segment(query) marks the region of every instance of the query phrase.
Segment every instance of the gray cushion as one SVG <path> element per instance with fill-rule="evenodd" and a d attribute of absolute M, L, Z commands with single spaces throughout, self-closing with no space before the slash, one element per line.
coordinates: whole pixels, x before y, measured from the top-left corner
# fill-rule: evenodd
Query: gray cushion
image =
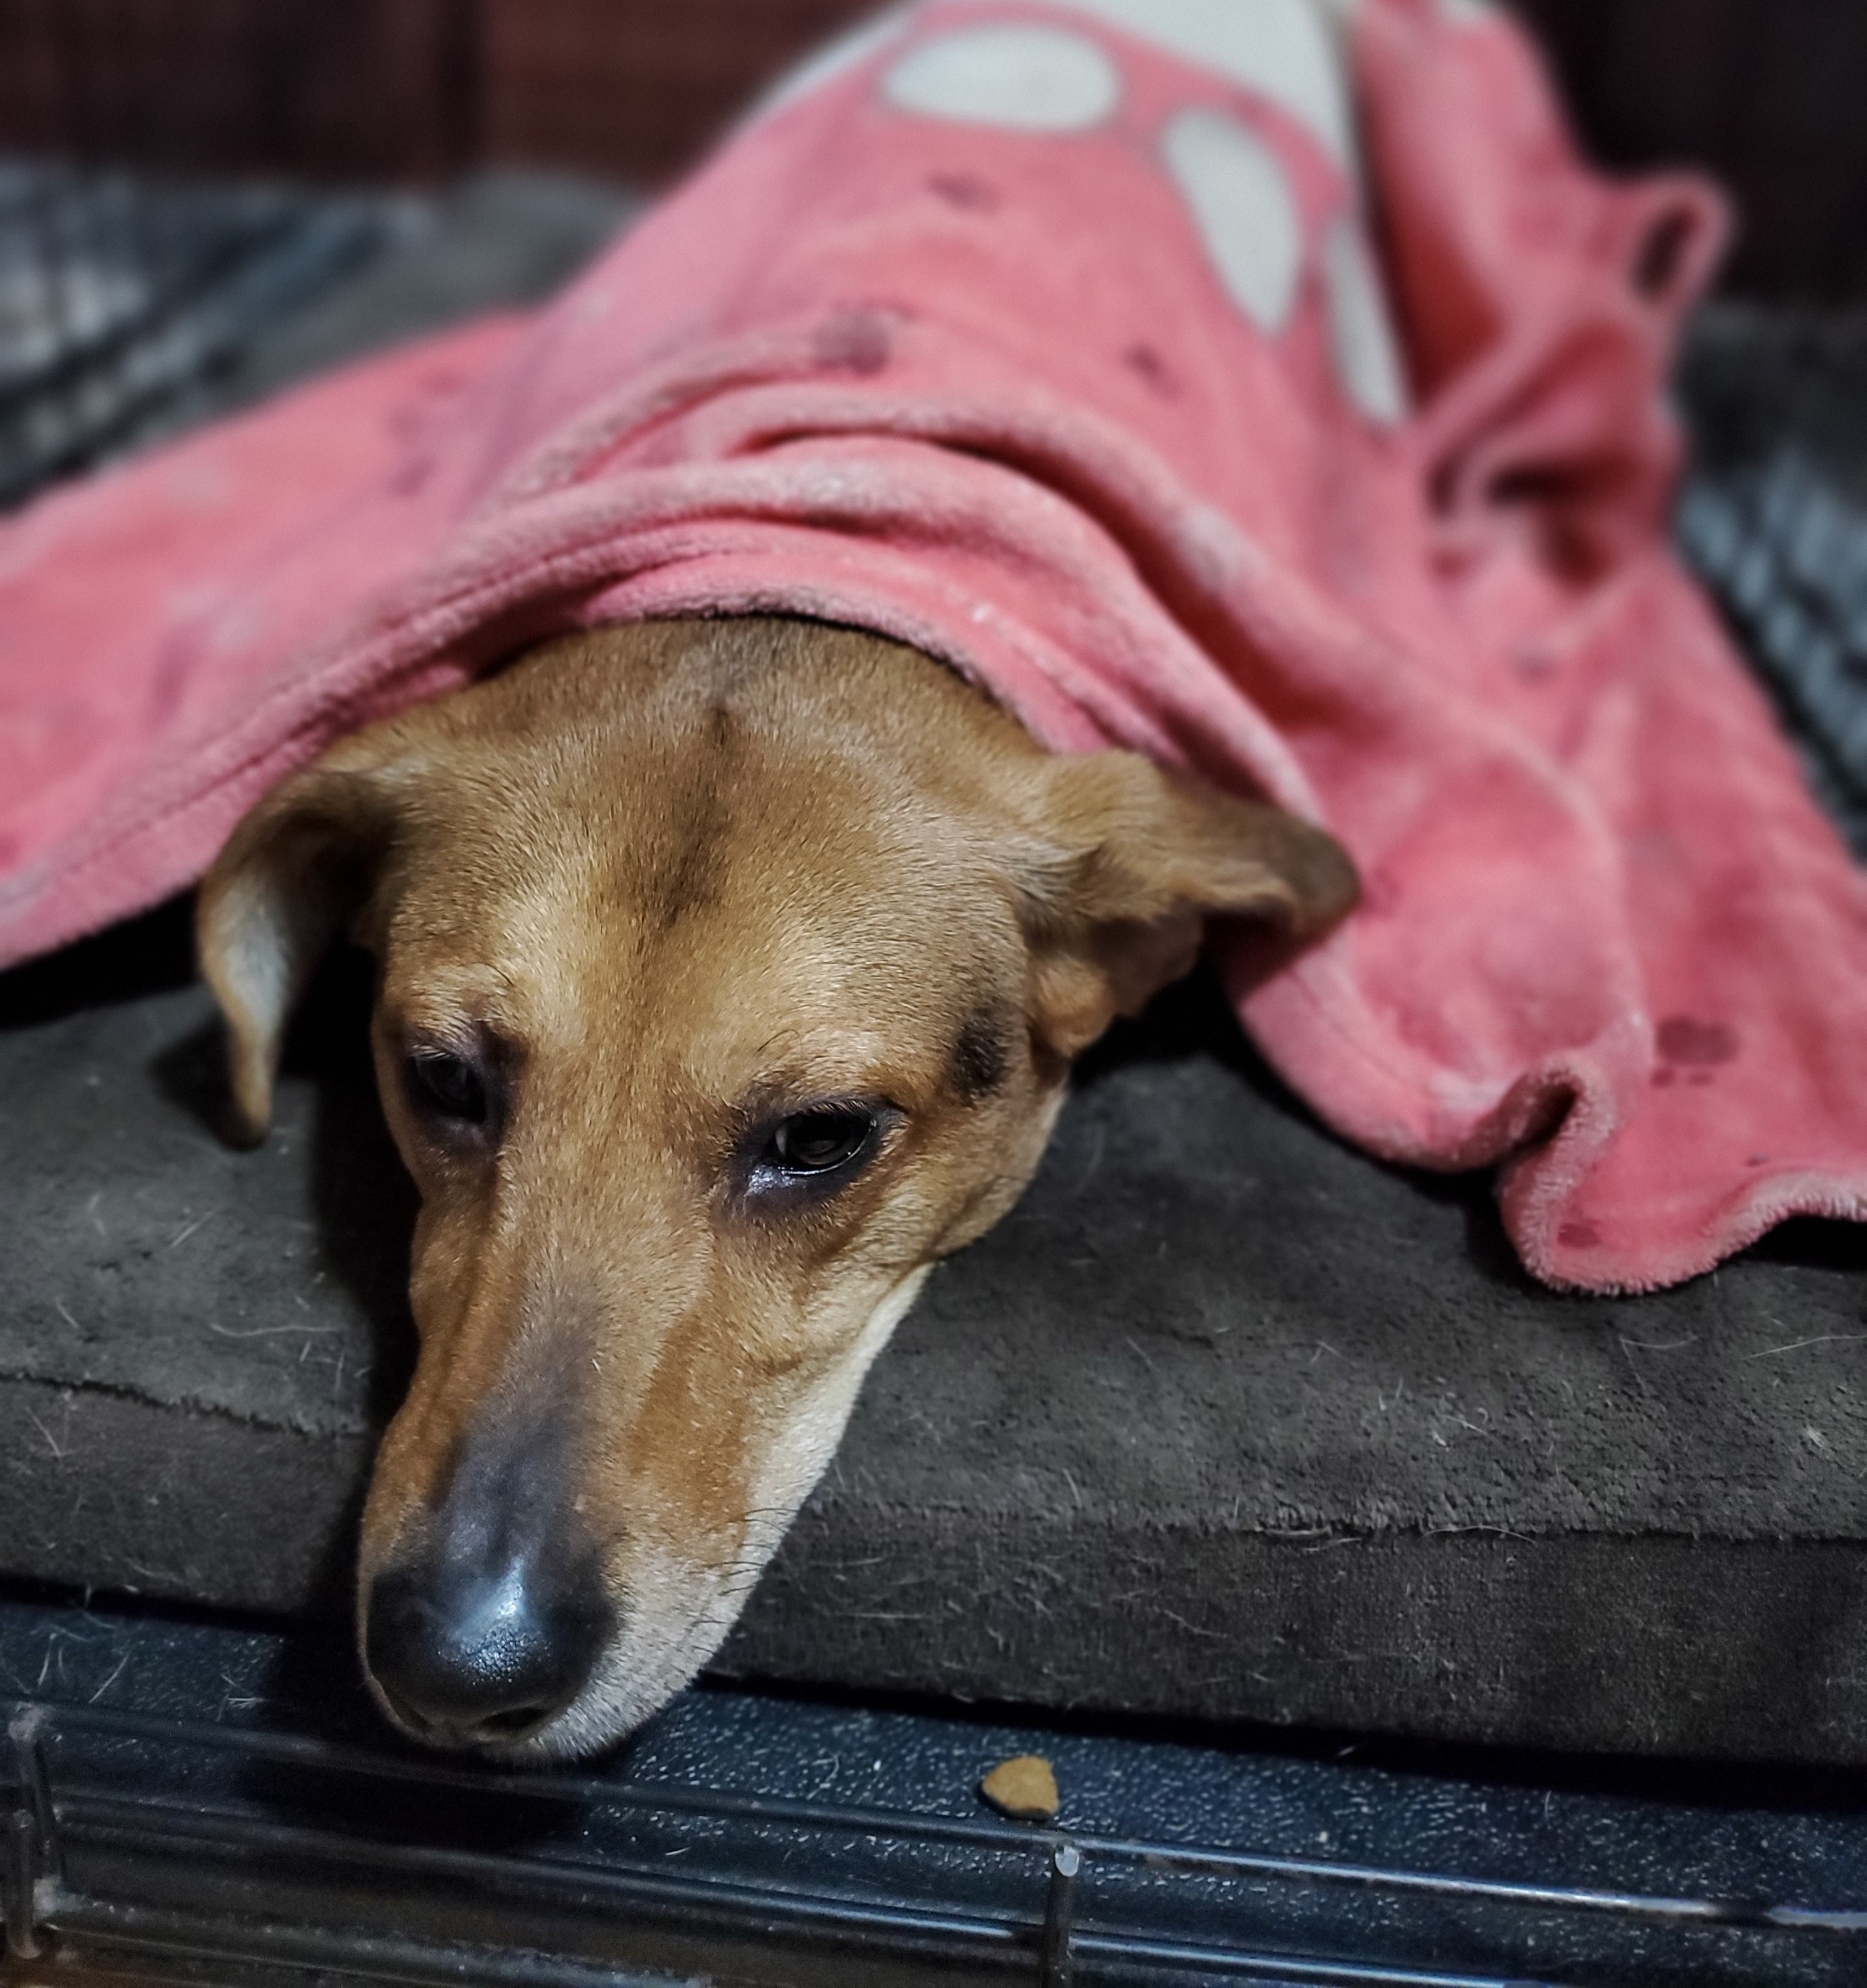
<path fill-rule="evenodd" d="M 1515 1268 L 1482 1182 L 1411 1177 L 1346 1149 L 1281 1093 L 1202 976 L 1091 1060 L 1033 1189 L 996 1232 L 941 1270 L 873 1374 L 840 1454 L 719 1661 L 733 1675 L 1524 1743 L 1842 1760 L 1867 1758 L 1867 1352 L 1859 1231 L 1805 1224 L 1686 1289 L 1637 1300 L 1558 1297 Z M 265 1610 L 345 1611 L 350 1534 L 373 1435 L 407 1370 L 404 1256 L 411 1202 L 375 1107 L 363 1040 L 367 974 L 353 958 L 325 976 L 293 1042 L 274 1138 L 252 1155 L 218 1143 L 218 1046 L 205 994 L 189 982 L 182 906 L 0 980 L 0 1205 L 14 1242 L 0 1313 L 0 1542 L 15 1573 Z"/>

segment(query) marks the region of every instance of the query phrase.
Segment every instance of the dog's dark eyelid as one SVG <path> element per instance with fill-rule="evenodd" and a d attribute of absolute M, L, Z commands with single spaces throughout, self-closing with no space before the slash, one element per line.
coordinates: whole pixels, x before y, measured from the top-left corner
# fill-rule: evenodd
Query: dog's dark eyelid
<path fill-rule="evenodd" d="M 446 1050 L 422 1049 L 411 1052 L 406 1062 L 411 1086 L 416 1103 L 431 1113 L 455 1123 L 474 1125 L 484 1124 L 489 1114 L 490 1106 L 487 1083 L 479 1070 L 467 1059 Z"/>

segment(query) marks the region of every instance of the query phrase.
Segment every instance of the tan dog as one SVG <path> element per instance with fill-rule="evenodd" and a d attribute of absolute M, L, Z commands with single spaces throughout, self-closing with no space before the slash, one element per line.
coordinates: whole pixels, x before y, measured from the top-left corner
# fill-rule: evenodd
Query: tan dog
<path fill-rule="evenodd" d="M 421 1351 L 411 1394 L 384 1441 L 363 1530 L 359 1618 L 372 1683 L 398 1723 L 431 1741 L 565 1754 L 616 1739 L 685 1684 L 712 1652 L 834 1449 L 864 1375 L 936 1260 L 977 1237 L 1010 1208 L 1044 1148 L 1075 1053 L 1192 964 L 1209 913 L 1263 918 L 1301 941 L 1339 919 L 1356 894 L 1348 861 L 1322 833 L 1117 752 L 1059 759 L 946 667 L 878 637 L 806 622 L 747 619 L 624 626 L 552 643 L 479 687 L 360 734 L 279 788 L 242 823 L 201 891 L 201 952 L 228 1023 L 237 1111 L 255 1139 L 268 1122 L 276 1049 L 291 1002 L 326 942 L 348 929 L 380 960 L 374 1053 L 390 1125 L 422 1195 L 411 1286 Z"/>

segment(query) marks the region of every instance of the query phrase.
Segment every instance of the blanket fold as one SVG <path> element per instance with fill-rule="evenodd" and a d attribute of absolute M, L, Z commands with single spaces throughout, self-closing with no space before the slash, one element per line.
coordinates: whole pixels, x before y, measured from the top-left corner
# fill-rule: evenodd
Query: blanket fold
<path fill-rule="evenodd" d="M 197 877 L 247 806 L 342 732 L 465 682 L 548 632 L 642 616 L 781 610 L 874 627 L 951 661 L 1058 751 L 1131 746 L 1323 821 L 1348 844 L 1367 881 L 1365 905 L 1330 943 L 1260 986 L 1243 935 L 1214 935 L 1246 1023 L 1292 1085 L 1343 1133 L 1387 1158 L 1442 1168 L 1501 1163 L 1504 1216 L 1528 1267 L 1555 1283 L 1637 1290 L 1703 1271 L 1788 1214 L 1867 1212 L 1867 895 L 1753 685 L 1664 543 L 1679 443 L 1663 390 L 1675 333 L 1723 237 L 1717 198 L 1689 178 L 1609 185 L 1578 163 L 1520 31 L 1468 1 L 930 0 L 891 14 L 756 114 L 716 158 L 542 313 L 489 321 L 367 363 L 38 505 L 0 530 L 0 961 L 42 950 L 139 908 Z"/>

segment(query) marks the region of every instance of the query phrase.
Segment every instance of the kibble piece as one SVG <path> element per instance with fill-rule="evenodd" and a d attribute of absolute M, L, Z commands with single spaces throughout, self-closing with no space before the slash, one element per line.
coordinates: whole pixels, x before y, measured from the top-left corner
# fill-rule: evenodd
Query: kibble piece
<path fill-rule="evenodd" d="M 1059 1807 L 1059 1793 L 1051 1763 L 1042 1756 L 1027 1755 L 1008 1759 L 992 1770 L 980 1783 L 980 1793 L 988 1803 L 1010 1817 L 1033 1821 L 1047 1821 L 1054 1818 Z"/>

